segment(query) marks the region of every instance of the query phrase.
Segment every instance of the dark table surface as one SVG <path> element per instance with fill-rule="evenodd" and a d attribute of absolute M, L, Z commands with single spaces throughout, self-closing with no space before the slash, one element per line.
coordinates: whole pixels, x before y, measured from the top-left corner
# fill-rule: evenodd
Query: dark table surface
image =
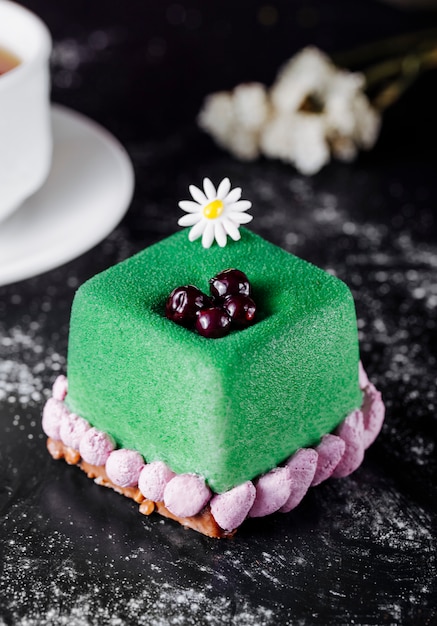
<path fill-rule="evenodd" d="M 332 53 L 381 38 L 436 25 L 437 12 L 407 11 L 372 0 L 269 1 L 277 20 L 266 26 L 260 18 L 263 2 L 143 1 L 27 0 L 25 4 L 45 19 L 54 37 L 53 100 L 86 114 L 108 128 L 125 145 L 135 167 L 136 187 L 133 202 L 123 221 L 107 239 L 83 256 L 41 276 L 0 288 L 0 624 L 271 624 L 322 625 L 437 624 L 436 550 L 437 470 L 436 449 L 437 243 L 436 120 L 435 71 L 422 76 L 404 97 L 386 112 L 378 145 L 352 164 L 332 163 L 311 179 L 301 176 L 290 166 L 267 160 L 246 164 L 235 161 L 196 129 L 194 119 L 205 94 L 252 79 L 270 84 L 280 64 L 306 44 L 315 44 Z M 328 482 L 312 490 L 293 513 L 247 522 L 232 541 L 214 541 L 156 516 L 141 517 L 135 504 L 91 483 L 80 471 L 49 458 L 40 426 L 41 408 L 57 373 L 65 371 L 69 313 L 75 289 L 90 276 L 177 230 L 178 200 L 187 196 L 187 186 L 209 176 L 216 181 L 228 175 L 254 203 L 253 229 L 275 243 L 335 273 L 351 287 L 356 301 L 362 358 L 372 381 L 383 391 L 388 413 L 381 436 L 368 452 L 361 468 L 349 478 Z"/>

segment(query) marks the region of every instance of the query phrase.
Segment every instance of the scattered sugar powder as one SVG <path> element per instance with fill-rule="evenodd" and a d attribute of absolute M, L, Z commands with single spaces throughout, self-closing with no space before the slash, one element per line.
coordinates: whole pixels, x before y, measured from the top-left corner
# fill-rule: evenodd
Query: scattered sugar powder
<path fill-rule="evenodd" d="M 0 327 L 0 400 L 15 405 L 22 407 L 41 405 L 51 393 L 51 388 L 47 386 L 47 381 L 53 381 L 57 374 L 65 369 L 65 358 L 51 348 L 44 345 L 40 333 L 40 325 L 36 322 L 32 322 L 25 331 L 21 326 L 12 327 L 6 334 Z"/>
<path fill-rule="evenodd" d="M 4 594 L 3 610 L 15 624 L 22 626 L 90 626 L 97 624 L 116 626 L 128 624 L 163 626 L 191 624 L 195 626 L 207 624 L 212 626 L 226 624 L 238 626 L 267 626 L 278 623 L 278 614 L 271 609 L 261 606 L 252 606 L 247 599 L 236 594 L 231 597 L 217 594 L 212 590 L 203 591 L 182 587 L 174 583 L 162 582 L 153 579 L 136 581 L 118 575 L 110 580 L 110 588 L 100 582 L 89 582 L 74 566 L 72 562 L 68 559 L 45 579 L 33 583 L 31 591 L 24 583 L 29 571 L 42 564 L 27 560 L 20 555 L 20 569 L 16 568 L 16 559 L 8 558 L 4 561 L 3 582 L 9 582 L 8 594 Z M 98 576 L 97 568 L 91 566 L 94 575 Z M 25 608 L 28 616 L 21 615 Z"/>
<path fill-rule="evenodd" d="M 266 626 L 277 623 L 273 611 L 260 607 L 252 608 L 244 600 L 234 608 L 232 600 L 225 598 L 214 598 L 214 602 L 204 594 L 193 591 L 185 592 L 164 583 L 156 592 L 155 596 L 151 602 L 150 590 L 140 592 L 136 598 L 127 602 L 119 614 L 113 612 L 112 607 L 104 602 L 96 601 L 96 592 L 79 595 L 72 606 L 65 611 L 61 602 L 59 607 L 48 609 L 44 614 L 38 613 L 29 618 L 22 618 L 19 622 L 20 626 L 84 626 L 92 626 L 97 623 L 112 626 L 122 626 L 128 623 L 141 625 L 165 626 L 191 624 L 207 624 L 212 626 L 227 624 L 238 626 Z"/>

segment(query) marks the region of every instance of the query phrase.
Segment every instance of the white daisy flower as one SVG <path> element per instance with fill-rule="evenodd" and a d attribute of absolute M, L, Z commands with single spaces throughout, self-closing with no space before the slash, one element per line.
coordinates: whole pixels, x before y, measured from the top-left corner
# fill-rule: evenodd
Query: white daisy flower
<path fill-rule="evenodd" d="M 227 236 L 236 241 L 242 237 L 239 231 L 240 225 L 249 223 L 254 217 L 245 212 L 252 207 L 251 201 L 240 200 L 242 191 L 240 187 L 231 190 L 231 183 L 229 178 L 224 178 L 216 189 L 209 178 L 204 178 L 203 183 L 203 191 L 194 185 L 190 185 L 189 190 L 194 201 L 187 200 L 179 202 L 179 207 L 188 214 L 178 219 L 178 225 L 186 227 L 192 227 L 189 233 L 189 240 L 193 241 L 202 236 L 202 247 L 209 248 L 215 240 L 221 248 L 227 245 Z"/>

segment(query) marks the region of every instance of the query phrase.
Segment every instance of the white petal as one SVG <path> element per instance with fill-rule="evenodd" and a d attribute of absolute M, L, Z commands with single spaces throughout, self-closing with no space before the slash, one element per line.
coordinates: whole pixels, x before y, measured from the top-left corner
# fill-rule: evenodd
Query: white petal
<path fill-rule="evenodd" d="M 219 185 L 218 189 L 217 190 L 217 198 L 222 200 L 226 197 L 229 192 L 231 188 L 231 183 L 229 178 L 224 178 Z"/>
<path fill-rule="evenodd" d="M 242 212 L 238 212 L 234 213 L 230 213 L 228 216 L 229 219 L 236 224 L 246 224 L 252 221 L 253 217 L 252 215 Z"/>
<path fill-rule="evenodd" d="M 222 222 L 225 230 L 228 234 L 234 241 L 238 241 L 241 237 L 241 235 L 236 224 L 226 217 L 222 219 Z"/>
<path fill-rule="evenodd" d="M 192 227 L 189 233 L 189 237 L 188 237 L 190 241 L 193 241 L 197 239 L 202 235 L 204 231 L 206 226 L 206 220 L 202 220 Z"/>
<path fill-rule="evenodd" d="M 203 183 L 204 191 L 207 198 L 211 201 L 215 199 L 216 199 L 217 195 L 216 194 L 216 190 L 212 182 L 209 178 L 204 178 Z"/>
<path fill-rule="evenodd" d="M 181 209 L 189 213 L 200 212 L 202 208 L 198 203 L 191 201 L 187 200 L 189 201 L 181 201 L 177 204 Z"/>
<path fill-rule="evenodd" d="M 178 221 L 178 225 L 185 227 L 192 226 L 198 222 L 202 219 L 202 217 L 199 213 L 193 214 L 195 213 L 191 213 L 181 217 Z"/>
<path fill-rule="evenodd" d="M 202 205 L 204 205 L 208 203 L 208 199 L 207 198 L 201 190 L 197 187 L 193 185 L 190 185 L 189 188 L 190 193 L 195 201 Z"/>
<path fill-rule="evenodd" d="M 220 247 L 225 247 L 227 242 L 227 237 L 222 222 L 217 220 L 214 226 L 215 238 L 217 242 Z"/>
<path fill-rule="evenodd" d="M 320 115 L 307 115 L 299 114 L 299 123 L 295 125 L 293 136 L 293 160 L 296 167 L 300 172 L 306 175 L 312 175 L 319 171 L 330 159 L 330 151 L 325 132 L 326 131 L 324 118 Z"/>
<path fill-rule="evenodd" d="M 252 203 L 251 202 L 246 200 L 241 200 L 243 201 L 236 202 L 231 205 L 228 207 L 230 211 L 235 211 L 239 212 L 248 210 L 252 207 Z"/>
<path fill-rule="evenodd" d="M 210 248 L 214 240 L 214 225 L 213 221 L 209 221 L 206 225 L 202 238 L 202 244 L 204 248 Z"/>
<path fill-rule="evenodd" d="M 225 203 L 228 204 L 236 202 L 241 198 L 242 189 L 240 188 L 234 188 L 224 199 Z"/>

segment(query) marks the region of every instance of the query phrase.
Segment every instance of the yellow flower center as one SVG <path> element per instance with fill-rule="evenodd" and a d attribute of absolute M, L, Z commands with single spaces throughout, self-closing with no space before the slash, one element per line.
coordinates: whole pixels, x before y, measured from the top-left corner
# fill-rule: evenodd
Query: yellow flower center
<path fill-rule="evenodd" d="M 206 218 L 211 220 L 216 219 L 223 213 L 224 208 L 224 204 L 222 200 L 216 199 L 206 205 L 203 209 L 203 214 Z"/>

